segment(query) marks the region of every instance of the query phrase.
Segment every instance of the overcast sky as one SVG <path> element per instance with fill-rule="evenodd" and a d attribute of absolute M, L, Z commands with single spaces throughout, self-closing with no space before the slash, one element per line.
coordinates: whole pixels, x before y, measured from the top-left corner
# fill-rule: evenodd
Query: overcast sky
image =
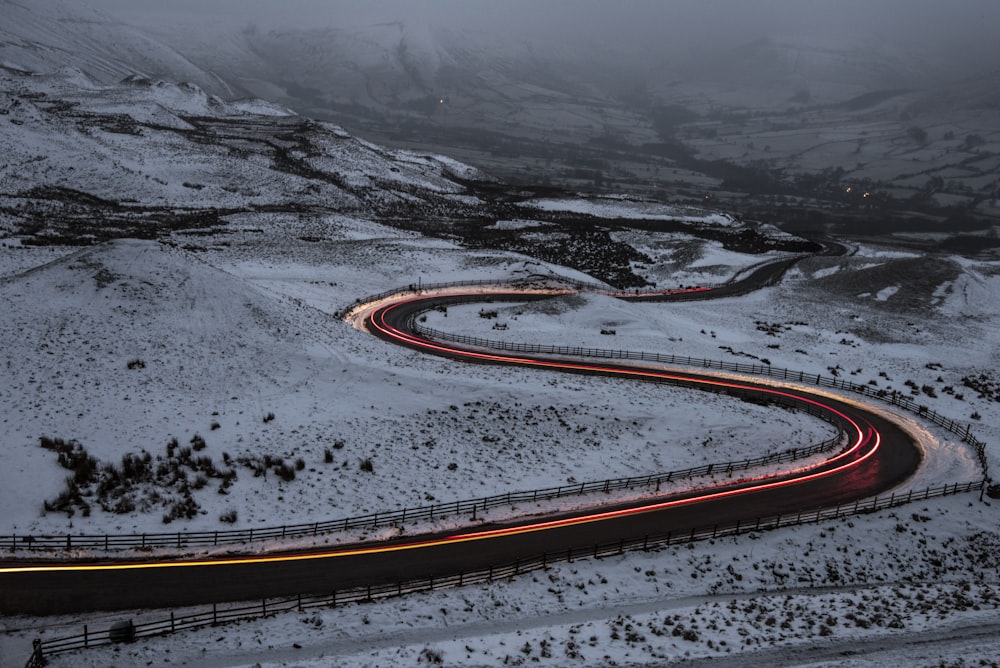
<path fill-rule="evenodd" d="M 348 26 L 397 20 L 418 21 L 457 28 L 488 30 L 536 40 L 549 35 L 568 42 L 602 40 L 638 48 L 662 47 L 674 44 L 683 49 L 715 41 L 744 42 L 768 35 L 804 35 L 855 41 L 904 42 L 951 53 L 960 58 L 974 57 L 1000 61 L 997 33 L 1000 22 L 1000 0 L 142 0 L 82 0 L 125 21 L 140 25 L 194 22 L 224 29 L 239 28 L 252 23 L 261 28 L 286 27 Z"/>

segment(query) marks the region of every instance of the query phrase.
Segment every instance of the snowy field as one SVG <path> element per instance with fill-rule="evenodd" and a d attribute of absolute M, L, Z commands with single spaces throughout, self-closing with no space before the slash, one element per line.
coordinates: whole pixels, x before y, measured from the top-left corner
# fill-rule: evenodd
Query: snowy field
<path fill-rule="evenodd" d="M 832 428 L 812 418 L 677 389 L 509 369 L 459 365 L 389 346 L 333 316 L 361 297 L 409 282 L 519 277 L 538 273 L 577 274 L 506 253 L 474 252 L 352 218 L 304 221 L 280 217 L 253 221 L 197 254 L 152 242 L 125 241 L 79 250 L 4 248 L 0 296 L 3 302 L 5 439 L 4 532 L 188 530 L 300 522 L 632 473 L 647 473 L 774 452 L 788 446 L 760 436 L 787 431 L 807 445 L 829 438 Z M 471 587 L 366 605 L 304 613 L 53 659 L 53 665 L 129 665 L 164 662 L 191 666 L 450 665 L 658 665 L 683 658 L 722 657 L 787 665 L 924 665 L 996 657 L 969 629 L 998 624 L 995 507 L 971 494 L 827 524 L 552 567 L 492 588 Z M 992 449 L 998 438 L 995 392 L 997 266 L 954 258 L 931 258 L 863 245 L 848 257 L 806 259 L 778 286 L 737 299 L 677 304 L 629 304 L 596 294 L 564 297 L 531 304 L 496 304 L 497 317 L 480 317 L 478 304 L 429 313 L 427 324 L 449 331 L 510 340 L 558 340 L 561 344 L 663 352 L 789 367 L 907 392 L 942 414 L 969 421 Z M 238 475 L 222 495 L 216 478 L 190 493 L 200 509 L 193 518 L 162 522 L 179 488 L 133 489 L 134 511 L 42 512 L 43 501 L 57 498 L 67 474 L 38 437 L 77 439 L 99 462 L 117 462 L 128 452 L 164 456 L 171 437 L 186 446 L 196 433 L 207 443 L 201 454 Z M 974 480 L 980 475 L 969 447 L 925 424 L 936 448 L 914 486 Z M 22 661 L 40 623 L 9 617 L 0 650 Z M 128 614 L 138 619 L 163 616 L 153 611 L 42 621 L 48 636 L 72 634 L 87 620 L 95 628 Z M 730 263 L 732 275 L 761 260 L 692 245 L 690 265 Z M 291 480 L 253 473 L 266 454 L 303 465 Z M 322 241 L 301 242 L 304 226 L 323 232 Z M 926 653 L 915 656 L 910 643 L 924 637 Z M 220 518 L 236 510 L 232 526 Z"/>
<path fill-rule="evenodd" d="M 738 400 L 677 389 L 510 369 L 468 368 L 392 347 L 352 328 L 331 314 L 351 298 L 382 287 L 351 285 L 349 276 L 382 253 L 440 272 L 427 280 L 477 275 L 459 265 L 476 261 L 444 243 L 420 246 L 406 238 L 337 243 L 338 259 L 324 253 L 326 264 L 285 263 L 277 252 L 266 262 L 219 256 L 232 263 L 226 273 L 206 263 L 208 257 L 141 241 L 124 241 L 84 250 L 4 281 L 5 331 L 10 372 L 4 398 L 9 465 L 20 474 L 3 490 L 7 533 L 127 533 L 220 528 L 219 516 L 235 509 L 237 527 L 309 522 L 527 489 L 665 471 L 765 455 L 826 440 L 836 434 L 830 426 L 809 416 L 770 410 Z M 217 470 L 237 472 L 229 486 L 205 470 L 187 472 L 199 512 L 180 526 L 162 519 L 185 495 L 181 484 L 130 489 L 113 499 L 130 498 L 134 510 L 120 513 L 74 505 L 61 512 L 43 512 L 43 502 L 58 497 L 67 471 L 56 464 L 56 453 L 38 446 L 40 437 L 78 441 L 101 465 L 146 451 L 155 462 L 165 461 L 172 438 L 180 448 L 205 440 L 197 456 L 210 457 Z M 256 475 L 265 454 L 289 464 L 302 460 L 293 480 L 283 480 L 270 465 Z M 788 435 L 788 440 L 760 439 L 761 426 Z M 712 408 L 696 416 L 686 415 L 693 400 Z M 519 268 L 524 261 L 506 257 L 501 272 Z"/>

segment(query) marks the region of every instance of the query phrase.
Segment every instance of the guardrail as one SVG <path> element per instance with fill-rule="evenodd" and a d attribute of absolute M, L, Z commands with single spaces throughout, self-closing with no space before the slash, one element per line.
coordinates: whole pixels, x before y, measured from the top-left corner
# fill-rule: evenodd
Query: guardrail
<path fill-rule="evenodd" d="M 363 586 L 322 595 L 296 595 L 229 607 L 213 604 L 210 610 L 179 615 L 171 612 L 169 618 L 136 624 L 129 620 L 114 623 L 109 628 L 95 631 L 84 625 L 80 634 L 46 640 L 36 639 L 25 668 L 41 668 L 48 657 L 56 654 L 132 641 L 141 638 L 169 635 L 176 632 L 216 626 L 225 622 L 254 619 L 285 612 L 371 601 L 438 589 L 490 582 L 515 576 L 561 562 L 582 558 L 596 558 L 720 537 L 800 525 L 877 511 L 935 497 L 957 494 L 982 489 L 985 483 L 980 482 L 946 485 L 861 501 L 840 507 L 758 518 L 732 523 L 699 526 L 680 531 L 646 535 L 640 538 L 573 548 L 534 556 L 474 571 L 372 586 Z"/>
<path fill-rule="evenodd" d="M 598 283 L 590 283 L 565 277 L 537 275 L 531 275 L 526 277 L 509 279 L 502 282 L 490 279 L 429 283 L 420 282 L 403 287 L 394 288 L 372 295 L 356 299 L 352 305 L 342 309 L 341 313 L 345 313 L 360 305 L 377 302 L 392 296 L 456 287 L 496 287 L 502 285 L 514 287 L 534 284 L 553 283 L 564 284 L 580 290 L 610 290 L 609 286 Z"/>
<path fill-rule="evenodd" d="M 337 315 L 341 317 L 361 305 L 377 302 L 390 297 L 408 294 L 419 294 L 428 291 L 458 287 L 522 287 L 528 285 L 560 284 L 583 291 L 598 292 L 626 297 L 638 297 L 662 294 L 662 290 L 653 289 L 647 290 L 636 289 L 631 291 L 619 290 L 607 285 L 594 282 L 588 282 L 561 276 L 536 274 L 525 277 L 508 279 L 500 282 L 490 279 L 430 283 L 418 283 L 390 289 L 377 294 L 356 299 L 353 304 L 340 310 Z M 734 282 L 732 280 L 721 284 L 699 284 L 705 291 L 715 289 Z M 756 264 L 753 269 L 759 268 Z"/>
<path fill-rule="evenodd" d="M 903 408 L 933 422 L 959 437 L 974 448 L 984 473 L 984 480 L 989 480 L 988 463 L 985 452 L 985 444 L 971 434 L 971 425 L 959 423 L 932 410 L 895 391 L 888 391 L 834 377 L 829 377 L 781 368 L 764 363 L 751 365 L 733 362 L 695 358 L 689 356 L 594 348 L 532 344 L 500 341 L 450 333 L 423 326 L 415 318 L 411 325 L 415 332 L 427 337 L 476 347 L 520 353 L 648 362 L 713 369 L 812 384 L 818 386 L 853 392 Z"/>
<path fill-rule="evenodd" d="M 712 463 L 681 470 L 587 482 L 533 490 L 507 492 L 502 494 L 324 521 L 272 527 L 194 532 L 152 533 L 115 535 L 101 534 L 27 535 L 0 536 L 0 547 L 15 553 L 19 550 L 124 549 L 176 548 L 241 544 L 256 541 L 310 537 L 361 528 L 370 529 L 387 526 L 397 526 L 407 521 L 433 520 L 455 515 L 467 514 L 473 517 L 492 508 L 527 502 L 536 502 L 601 492 L 606 493 L 652 486 L 719 473 L 730 474 L 759 466 L 793 461 L 831 450 L 844 440 L 844 423 L 836 417 L 809 404 L 794 407 L 789 399 L 780 398 L 772 404 L 800 410 L 838 426 L 838 435 L 815 445 L 787 450 L 759 457 L 721 463 Z"/>

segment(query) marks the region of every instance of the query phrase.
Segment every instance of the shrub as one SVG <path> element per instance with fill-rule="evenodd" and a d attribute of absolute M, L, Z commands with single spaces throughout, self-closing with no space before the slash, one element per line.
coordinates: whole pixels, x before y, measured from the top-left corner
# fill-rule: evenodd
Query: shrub
<path fill-rule="evenodd" d="M 298 471 L 302 471 L 305 467 L 305 461 L 301 457 L 296 459 L 295 464 L 295 469 Z"/>
<path fill-rule="evenodd" d="M 206 473 L 214 477 L 218 474 L 211 457 L 207 456 L 200 456 L 194 459 L 189 465 L 194 469 Z"/>
<path fill-rule="evenodd" d="M 198 434 L 195 434 L 191 439 L 191 444 L 194 451 L 198 451 L 202 450 L 207 446 L 206 442 L 204 438 Z"/>
<path fill-rule="evenodd" d="M 360 470 L 369 473 L 373 473 L 373 464 L 371 458 L 366 458 L 360 461 Z"/>
<path fill-rule="evenodd" d="M 324 463 L 333 463 L 334 459 L 333 453 L 328 447 L 324 451 Z"/>
<path fill-rule="evenodd" d="M 294 480 L 296 475 L 295 469 L 282 461 L 279 465 L 275 467 L 275 473 L 283 480 L 287 482 Z"/>
<path fill-rule="evenodd" d="M 131 495 L 124 495 L 118 499 L 111 509 L 115 514 L 126 514 L 134 511 L 136 507 L 134 500 Z"/>
<path fill-rule="evenodd" d="M 97 460 L 88 454 L 83 446 L 75 440 L 67 442 L 62 439 L 50 439 L 46 437 L 39 437 L 40 445 L 44 448 L 58 452 L 58 462 L 62 467 L 74 472 L 73 479 L 76 485 L 87 485 L 95 480 L 98 467 Z"/>
<path fill-rule="evenodd" d="M 235 523 L 237 519 L 237 511 L 234 509 L 229 509 L 219 517 L 219 520 L 224 523 L 231 524 Z"/>
<path fill-rule="evenodd" d="M 140 369 L 144 369 L 146 365 L 144 361 L 140 359 L 133 359 L 127 362 L 127 367 L 129 370 Z"/>
<path fill-rule="evenodd" d="M 273 412 L 269 412 L 264 416 L 263 421 L 264 423 L 268 423 L 274 420 L 275 416 Z"/>
<path fill-rule="evenodd" d="M 163 523 L 168 524 L 175 519 L 190 519 L 196 516 L 200 508 L 190 495 L 186 495 L 180 500 L 175 502 L 166 514 L 164 514 L 162 519 Z"/>
<path fill-rule="evenodd" d="M 443 656 L 440 651 L 429 648 L 424 648 L 418 658 L 418 662 L 425 662 L 434 665 L 439 665 L 443 663 Z"/>

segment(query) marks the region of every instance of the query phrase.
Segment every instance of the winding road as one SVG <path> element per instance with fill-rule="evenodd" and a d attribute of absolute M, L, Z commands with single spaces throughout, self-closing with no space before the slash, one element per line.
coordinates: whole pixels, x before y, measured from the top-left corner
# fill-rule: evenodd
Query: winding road
<path fill-rule="evenodd" d="M 608 507 L 499 525 L 479 525 L 454 533 L 401 538 L 384 542 L 341 546 L 323 551 L 293 552 L 193 560 L 34 563 L 0 562 L 0 611 L 4 613 L 50 614 L 91 610 L 165 607 L 300 594 L 321 594 L 343 588 L 449 575 L 491 566 L 542 553 L 767 516 L 832 507 L 885 492 L 912 475 L 921 462 L 921 450 L 907 430 L 856 400 L 798 386 L 740 380 L 729 376 L 629 364 L 612 364 L 490 351 L 431 340 L 419 334 L 413 325 L 420 314 L 432 308 L 488 298 L 493 301 L 542 299 L 549 295 L 512 290 L 485 295 L 459 291 L 393 298 L 368 311 L 365 328 L 387 341 L 456 360 L 534 368 L 541 373 L 566 372 L 672 384 L 769 402 L 807 406 L 823 411 L 849 435 L 846 443 L 822 463 L 795 467 L 770 477 L 740 480 L 712 488 Z M 630 298 L 676 300 L 738 294 L 747 286 L 768 283 L 791 266 L 784 261 L 760 267 L 742 286 L 710 290 L 691 289 Z"/>

